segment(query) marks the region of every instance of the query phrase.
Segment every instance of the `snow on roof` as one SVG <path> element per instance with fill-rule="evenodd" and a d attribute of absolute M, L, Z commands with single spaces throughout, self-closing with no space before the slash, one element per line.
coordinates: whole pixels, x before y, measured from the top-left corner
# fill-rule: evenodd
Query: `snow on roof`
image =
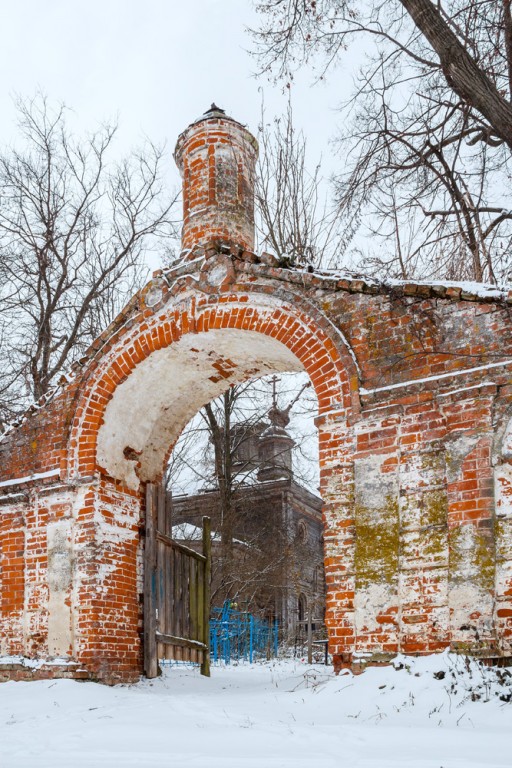
<path fill-rule="evenodd" d="M 203 533 L 202 528 L 189 523 L 185 522 L 172 526 L 172 538 L 178 541 L 182 540 L 193 541 L 201 541 Z M 220 536 L 213 530 L 211 534 L 212 541 L 220 541 Z"/>
<path fill-rule="evenodd" d="M 203 532 L 202 528 L 187 522 L 185 522 L 172 526 L 172 538 L 178 541 L 202 541 Z M 211 540 L 214 542 L 221 542 L 221 535 L 212 529 L 211 534 Z M 239 539 L 233 538 L 232 542 L 246 547 L 251 546 L 246 542 Z"/>

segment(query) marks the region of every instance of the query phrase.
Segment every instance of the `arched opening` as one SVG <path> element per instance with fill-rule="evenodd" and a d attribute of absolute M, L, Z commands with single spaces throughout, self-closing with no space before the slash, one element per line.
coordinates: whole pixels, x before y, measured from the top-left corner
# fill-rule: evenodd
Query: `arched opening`
<path fill-rule="evenodd" d="M 304 622 L 307 617 L 307 599 L 305 595 L 301 593 L 298 598 L 298 604 L 297 608 L 298 614 L 298 622 Z"/>
<path fill-rule="evenodd" d="M 172 500 L 169 511 L 173 536 L 180 544 L 197 551 L 202 549 L 202 518 L 207 514 L 211 522 L 211 574 L 210 603 L 213 661 L 275 657 L 279 649 L 292 650 L 304 627 L 297 616 L 297 594 L 306 592 L 322 616 L 325 603 L 325 583 L 317 577 L 323 560 L 322 536 L 322 501 L 318 489 L 318 436 L 313 421 L 319 405 L 306 373 L 255 378 L 241 385 L 234 385 L 200 411 L 187 426 L 172 451 L 166 475 L 166 489 Z M 176 652 L 161 648 L 167 659 L 187 656 L 179 647 Z M 325 641 L 327 631 L 317 618 L 317 636 Z M 182 629 L 178 622 L 167 634 L 174 635 Z M 296 533 L 304 528 L 305 535 L 301 537 Z"/>
<path fill-rule="evenodd" d="M 123 329 L 109 351 L 100 360 L 80 398 L 70 438 L 69 475 L 86 476 L 99 472 L 99 486 L 79 517 L 79 526 L 94 519 L 96 548 L 108 552 L 109 565 L 98 589 L 98 581 L 83 579 L 77 587 L 81 609 L 76 632 L 93 636 L 81 656 L 93 666 L 102 661 L 112 667 L 112 640 L 105 625 L 91 627 L 91 616 L 108 615 L 108 627 L 115 627 L 119 643 L 127 648 L 124 664 L 140 665 L 143 579 L 143 545 L 140 541 L 140 521 L 144 516 L 144 495 L 147 482 L 160 483 L 170 450 L 188 421 L 200 408 L 234 384 L 267 375 L 285 372 L 307 372 L 317 395 L 320 433 L 320 483 L 328 487 L 333 477 L 331 466 L 339 455 L 338 444 L 348 451 L 345 432 L 331 429 L 332 414 L 344 414 L 353 401 L 346 364 L 339 354 L 340 338 L 331 339 L 316 321 L 286 304 L 251 296 L 251 308 L 237 295 L 220 304 L 188 302 L 183 311 L 156 313 L 133 331 Z M 116 602 L 110 599 L 121 590 L 125 600 Z M 330 519 L 324 506 L 324 530 Z M 83 551 L 84 569 L 91 551 Z M 327 610 L 327 624 L 335 616 Z"/>
<path fill-rule="evenodd" d="M 98 463 L 106 473 L 122 481 L 129 487 L 136 489 L 141 481 L 153 480 L 161 476 L 169 445 L 173 445 L 185 426 L 200 408 L 225 391 L 228 386 L 274 372 L 303 370 L 300 361 L 281 343 L 257 333 L 230 329 L 187 335 L 168 347 L 156 351 L 138 365 L 130 376 L 119 385 L 114 396 L 105 409 L 104 420 L 98 435 Z"/>

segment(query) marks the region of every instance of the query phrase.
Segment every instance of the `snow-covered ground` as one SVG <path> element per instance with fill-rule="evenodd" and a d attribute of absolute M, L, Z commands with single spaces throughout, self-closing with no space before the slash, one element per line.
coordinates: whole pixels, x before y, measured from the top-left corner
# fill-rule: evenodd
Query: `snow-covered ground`
<path fill-rule="evenodd" d="M 472 662 L 468 669 L 463 658 L 445 655 L 419 659 L 398 659 L 393 667 L 370 669 L 358 677 L 346 672 L 335 678 L 330 668 L 290 661 L 214 668 L 210 679 L 202 678 L 194 668 L 168 668 L 160 679 L 112 688 L 65 680 L 0 684 L 0 768 L 127 768 L 168 767 L 179 768 L 328 768 L 336 766 L 364 768 L 471 768 L 512 766 L 512 686 L 512 676 L 507 672 L 483 669 Z"/>

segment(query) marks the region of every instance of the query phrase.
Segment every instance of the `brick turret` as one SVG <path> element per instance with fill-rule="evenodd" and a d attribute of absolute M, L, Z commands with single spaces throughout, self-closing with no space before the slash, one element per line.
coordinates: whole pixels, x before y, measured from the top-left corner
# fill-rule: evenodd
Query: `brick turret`
<path fill-rule="evenodd" d="M 254 172 L 258 149 L 257 141 L 245 127 L 225 114 L 223 110 L 212 104 L 211 108 L 180 135 L 177 142 L 174 156 L 183 179 L 183 213 L 182 248 L 188 253 L 214 245 L 227 244 L 232 249 L 254 251 Z"/>

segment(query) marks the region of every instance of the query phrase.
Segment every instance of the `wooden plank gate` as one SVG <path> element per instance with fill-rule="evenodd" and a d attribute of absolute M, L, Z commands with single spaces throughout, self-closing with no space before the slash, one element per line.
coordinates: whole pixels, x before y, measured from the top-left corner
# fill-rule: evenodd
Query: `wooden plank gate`
<path fill-rule="evenodd" d="M 146 494 L 146 521 L 144 567 L 144 670 L 147 678 L 155 678 L 159 673 L 158 659 L 173 659 L 200 662 L 202 675 L 210 676 L 209 640 L 210 587 L 211 565 L 211 532 L 210 519 L 203 516 L 202 552 L 197 552 L 172 539 L 172 516 L 165 490 L 161 485 L 147 483 Z"/>

